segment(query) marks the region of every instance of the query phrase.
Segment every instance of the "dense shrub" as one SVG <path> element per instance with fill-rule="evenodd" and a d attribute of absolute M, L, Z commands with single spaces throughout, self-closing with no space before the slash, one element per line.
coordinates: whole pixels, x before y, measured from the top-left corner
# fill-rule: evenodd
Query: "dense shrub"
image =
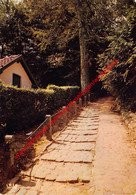
<path fill-rule="evenodd" d="M 54 90 L 55 95 L 54 98 L 54 106 L 56 109 L 59 105 L 59 107 L 63 105 L 61 104 L 65 105 L 68 104 L 71 99 L 72 101 L 72 98 L 76 97 L 77 93 L 79 92 L 79 88 L 75 86 L 63 86 L 59 87 L 54 85 L 50 85 L 46 88 L 50 90 L 52 90 L 50 89 Z"/>
<path fill-rule="evenodd" d="M 115 28 L 108 38 L 108 40 L 110 43 L 108 47 L 105 51 L 105 52 L 98 56 L 99 70 L 100 73 L 103 70 L 105 66 L 116 59 L 118 59 L 119 63 L 114 66 L 111 71 L 110 71 L 101 79 L 103 83 L 104 88 L 112 95 L 115 97 L 121 108 L 122 109 L 126 111 L 130 110 L 134 112 L 136 112 L 136 67 L 135 63 L 136 59 L 136 38 L 135 34 L 136 24 L 136 10 L 133 6 L 126 10 L 126 17 L 122 17 L 118 23 L 117 21 Z"/>
<path fill-rule="evenodd" d="M 46 114 L 52 114 L 55 109 L 57 109 L 62 106 L 67 104 L 69 102 L 75 97 L 79 90 L 79 87 L 72 87 L 68 86 L 64 87 L 59 87 L 54 85 L 50 85 L 45 89 L 39 89 L 35 90 L 31 89 L 32 90 L 26 89 L 22 89 L 11 86 L 7 86 L 2 83 L 0 85 L 0 122 L 1 126 L 6 123 L 6 130 L 8 130 L 8 133 L 13 133 L 14 131 L 21 130 L 25 130 L 31 127 L 37 123 L 43 121 Z"/>

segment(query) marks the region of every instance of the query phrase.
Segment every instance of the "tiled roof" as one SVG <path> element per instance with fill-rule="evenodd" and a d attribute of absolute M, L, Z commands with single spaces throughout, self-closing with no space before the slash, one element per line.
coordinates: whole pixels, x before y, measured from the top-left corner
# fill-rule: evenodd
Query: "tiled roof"
<path fill-rule="evenodd" d="M 8 64 L 16 59 L 21 56 L 20 53 L 19 55 L 15 55 L 7 56 L 4 58 L 0 59 L 0 69 L 7 65 Z"/>

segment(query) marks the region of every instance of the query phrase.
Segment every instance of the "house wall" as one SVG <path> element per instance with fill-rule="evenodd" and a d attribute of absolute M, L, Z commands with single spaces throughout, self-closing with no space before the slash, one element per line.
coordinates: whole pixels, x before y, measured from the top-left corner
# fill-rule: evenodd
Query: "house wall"
<path fill-rule="evenodd" d="M 4 70 L 3 71 L 2 75 L 1 73 L 0 75 L 0 79 L 6 83 L 7 84 L 12 85 L 12 81 L 13 73 L 19 75 L 21 78 L 21 88 L 30 88 L 32 87 L 32 83 L 24 69 L 20 62 L 19 63 L 15 62 L 15 63 L 11 65 L 7 68 Z"/>

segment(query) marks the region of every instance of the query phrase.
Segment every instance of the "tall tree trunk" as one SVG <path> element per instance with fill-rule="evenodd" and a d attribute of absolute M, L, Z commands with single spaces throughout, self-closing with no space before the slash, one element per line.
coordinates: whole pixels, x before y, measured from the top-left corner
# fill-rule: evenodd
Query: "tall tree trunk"
<path fill-rule="evenodd" d="M 83 11 L 84 11 L 82 7 L 82 1 L 78 0 L 76 0 L 77 2 L 77 7 L 76 7 L 78 15 L 78 20 L 79 32 L 79 36 L 80 52 L 80 72 L 81 86 L 81 90 L 84 90 L 89 84 L 89 68 L 87 56 L 87 52 L 85 36 L 85 32 L 83 22 L 84 22 L 83 15 Z"/>
<path fill-rule="evenodd" d="M 80 22 L 79 29 L 79 36 L 80 52 L 80 68 L 81 74 L 80 72 L 81 76 L 80 74 L 81 82 L 81 90 L 85 89 L 89 84 L 89 68 L 87 56 L 86 42 L 85 39 L 84 29 L 81 23 L 83 22 Z"/>

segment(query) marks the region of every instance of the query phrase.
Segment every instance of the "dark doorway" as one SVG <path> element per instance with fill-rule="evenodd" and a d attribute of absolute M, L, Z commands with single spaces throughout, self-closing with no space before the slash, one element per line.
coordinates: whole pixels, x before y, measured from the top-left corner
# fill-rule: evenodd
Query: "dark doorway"
<path fill-rule="evenodd" d="M 22 87 L 20 86 L 21 84 L 21 77 L 19 75 L 15 74 L 13 74 L 13 78 L 12 83 L 13 85 L 18 87 L 18 88 Z"/>

